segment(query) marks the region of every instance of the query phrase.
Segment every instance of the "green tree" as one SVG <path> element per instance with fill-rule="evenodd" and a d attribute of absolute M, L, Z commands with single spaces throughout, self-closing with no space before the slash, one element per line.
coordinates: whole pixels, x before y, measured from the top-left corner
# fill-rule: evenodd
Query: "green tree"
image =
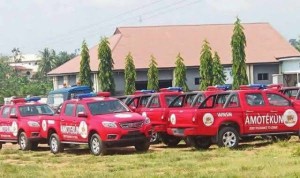
<path fill-rule="evenodd" d="M 289 41 L 292 46 L 294 46 L 300 53 L 300 37 L 297 41 L 297 39 L 290 39 Z"/>
<path fill-rule="evenodd" d="M 58 53 L 55 57 L 53 68 L 56 68 L 65 63 L 76 56 L 76 54 L 74 53 L 69 54 L 69 53 L 65 51 L 62 51 Z"/>
<path fill-rule="evenodd" d="M 200 86 L 200 90 L 206 90 L 207 87 L 212 85 L 213 83 L 213 61 L 212 57 L 211 48 L 209 45 L 208 41 L 204 40 L 204 43 L 202 47 L 200 59 L 200 75 L 201 81 Z"/>
<path fill-rule="evenodd" d="M 55 58 L 56 55 L 54 50 L 50 50 L 47 48 L 46 47 L 43 51 L 39 51 L 39 56 L 41 60 L 40 61 L 38 64 L 39 68 L 39 72 L 45 77 L 46 77 L 48 72 L 49 72 L 53 69 Z"/>
<path fill-rule="evenodd" d="M 176 66 L 174 70 L 175 76 L 175 80 L 174 85 L 179 87 L 183 87 L 184 91 L 188 91 L 188 87 L 186 83 L 186 67 L 184 63 L 184 59 L 180 56 L 180 53 L 179 53 L 176 58 L 175 66 L 176 64 Z"/>
<path fill-rule="evenodd" d="M 12 51 L 13 55 L 14 63 L 18 63 L 22 62 L 23 57 L 20 50 L 18 49 L 20 48 L 13 48 Z"/>
<path fill-rule="evenodd" d="M 225 84 L 226 78 L 226 76 L 223 71 L 224 69 L 220 62 L 220 58 L 217 52 L 214 53 L 213 62 L 213 84 L 211 85 L 220 85 Z"/>
<path fill-rule="evenodd" d="M 248 84 L 248 79 L 246 71 L 246 61 L 245 63 L 246 58 L 245 49 L 246 43 L 246 39 L 245 35 L 243 31 L 244 27 L 240 24 L 240 20 L 238 17 L 236 21 L 234 24 L 234 28 L 232 37 L 231 41 L 232 53 L 232 64 L 233 84 L 233 89 L 238 89 L 240 85 L 243 85 Z"/>
<path fill-rule="evenodd" d="M 126 95 L 133 94 L 136 89 L 135 87 L 136 73 L 134 62 L 131 53 L 130 53 L 126 56 L 125 61 L 125 93 Z"/>
<path fill-rule="evenodd" d="M 157 63 L 155 58 L 152 54 L 151 56 L 149 68 L 147 74 L 148 80 L 147 85 L 147 89 L 154 90 L 159 90 L 158 72 Z"/>
<path fill-rule="evenodd" d="M 112 93 L 113 95 L 115 92 L 115 84 L 113 74 L 113 68 L 114 62 L 112 58 L 112 55 L 107 38 L 102 38 L 101 41 L 98 46 L 98 59 L 100 60 L 98 69 L 99 73 L 99 80 L 100 86 L 102 91 L 108 91 Z"/>
<path fill-rule="evenodd" d="M 84 40 L 82 44 L 81 51 L 81 56 L 80 67 L 79 78 L 81 85 L 85 85 L 91 87 L 92 89 L 93 85 L 91 78 L 90 60 L 89 51 L 86 41 Z"/>

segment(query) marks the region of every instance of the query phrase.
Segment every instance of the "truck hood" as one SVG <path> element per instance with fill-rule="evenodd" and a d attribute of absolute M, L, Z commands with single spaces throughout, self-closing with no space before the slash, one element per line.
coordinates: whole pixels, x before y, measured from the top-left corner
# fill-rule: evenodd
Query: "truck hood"
<path fill-rule="evenodd" d="M 144 117 L 137 113 L 129 112 L 123 112 L 121 113 L 114 113 L 110 114 L 96 115 L 92 116 L 93 119 L 96 119 L 102 122 L 103 121 L 115 122 L 119 123 L 124 122 L 144 121 L 145 119 Z"/>

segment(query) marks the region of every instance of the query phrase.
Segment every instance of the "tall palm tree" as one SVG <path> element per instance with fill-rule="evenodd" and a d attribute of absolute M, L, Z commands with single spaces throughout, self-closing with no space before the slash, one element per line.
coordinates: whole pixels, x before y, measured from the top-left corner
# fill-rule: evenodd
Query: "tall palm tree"
<path fill-rule="evenodd" d="M 56 55 L 54 50 L 50 50 L 47 48 L 46 47 L 43 51 L 39 51 L 39 55 L 41 59 L 41 61 L 39 63 L 39 71 L 42 75 L 46 76 L 48 72 L 49 72 L 53 69 Z"/>

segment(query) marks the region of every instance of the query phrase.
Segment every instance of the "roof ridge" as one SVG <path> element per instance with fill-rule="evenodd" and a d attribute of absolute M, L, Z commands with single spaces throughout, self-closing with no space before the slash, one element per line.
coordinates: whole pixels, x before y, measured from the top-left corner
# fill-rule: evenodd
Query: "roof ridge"
<path fill-rule="evenodd" d="M 173 24 L 165 25 L 156 25 L 150 26 L 152 25 L 138 26 L 123 26 L 117 27 L 115 32 L 116 32 L 118 28 L 119 30 L 123 28 L 148 28 L 165 27 L 183 27 L 196 26 L 194 27 L 201 26 L 214 26 L 223 25 L 221 26 L 228 25 L 235 25 L 232 23 L 220 23 L 218 24 L 188 24 L 172 25 Z M 271 24 L 268 22 L 250 22 L 248 23 L 242 23 L 240 24 L 245 25 L 262 24 Z"/>

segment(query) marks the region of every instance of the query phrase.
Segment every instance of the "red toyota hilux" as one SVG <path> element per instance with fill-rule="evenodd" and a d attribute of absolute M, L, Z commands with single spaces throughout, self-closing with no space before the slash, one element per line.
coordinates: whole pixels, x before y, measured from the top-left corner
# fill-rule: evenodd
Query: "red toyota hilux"
<path fill-rule="evenodd" d="M 226 146 L 224 147 L 234 148 L 238 146 L 240 138 L 258 136 L 274 136 L 280 139 L 288 139 L 292 135 L 299 135 L 299 128 L 300 124 L 298 120 L 299 115 L 296 111 L 291 101 L 285 96 L 277 91 L 252 89 L 249 87 L 250 89 L 225 92 L 212 95 L 206 98 L 194 114 L 194 117 L 187 122 L 191 127 L 184 130 L 184 136 L 187 136 L 189 140 L 195 148 L 200 149 L 200 148 L 205 149 L 209 148 L 211 144 L 215 143 L 221 147 Z"/>
<path fill-rule="evenodd" d="M 19 143 L 21 150 L 28 150 L 32 149 L 32 150 L 36 149 L 39 143 L 45 143 L 46 140 L 42 138 L 40 134 L 41 124 L 41 119 L 47 119 L 53 117 L 54 111 L 46 104 L 36 102 L 41 99 L 38 97 L 33 97 L 31 98 L 20 98 L 11 100 L 12 104 L 8 104 L 3 106 L 0 111 L 1 115 L 0 116 L 0 148 L 2 148 L 2 144 L 7 143 Z"/>
<path fill-rule="evenodd" d="M 42 125 L 41 136 L 47 139 L 52 153 L 57 153 L 63 151 L 66 144 L 88 144 L 92 154 L 97 155 L 102 155 L 106 153 L 108 147 L 112 147 L 135 146 L 136 151 L 148 151 L 150 144 L 149 142 L 151 133 L 151 124 L 149 119 L 131 111 L 127 106 L 118 99 L 106 96 L 104 97 L 100 97 L 93 94 L 83 94 L 76 96 L 80 99 L 76 99 L 65 101 L 59 111 L 59 115 L 53 119 L 46 119 L 42 121 Z"/>

